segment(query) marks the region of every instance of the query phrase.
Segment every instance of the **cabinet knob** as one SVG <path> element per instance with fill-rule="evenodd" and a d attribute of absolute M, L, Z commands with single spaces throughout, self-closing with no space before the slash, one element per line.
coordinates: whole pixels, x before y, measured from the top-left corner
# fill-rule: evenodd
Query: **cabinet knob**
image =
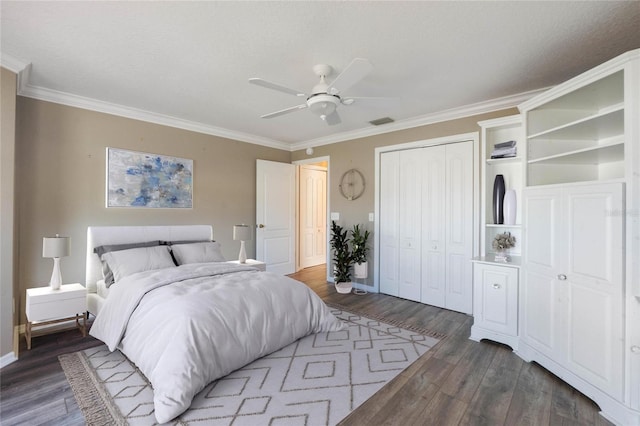
<path fill-rule="evenodd" d="M 630 347 L 632 353 L 636 354 L 640 353 L 640 346 L 634 345 L 635 346 L 631 346 L 631 349 Z"/>
<path fill-rule="evenodd" d="M 559 280 L 563 281 L 567 279 L 567 276 L 564 274 L 560 274 L 557 276 L 558 280 Z"/>
<path fill-rule="evenodd" d="M 501 287 L 501 285 L 497 283 L 495 283 L 491 286 L 495 289 L 500 289 Z"/>
<path fill-rule="evenodd" d="M 435 245 L 431 248 L 433 248 L 433 250 L 437 250 L 437 245 Z"/>
<path fill-rule="evenodd" d="M 266 226 L 264 224 L 260 224 L 256 227 L 260 228 L 264 228 Z"/>

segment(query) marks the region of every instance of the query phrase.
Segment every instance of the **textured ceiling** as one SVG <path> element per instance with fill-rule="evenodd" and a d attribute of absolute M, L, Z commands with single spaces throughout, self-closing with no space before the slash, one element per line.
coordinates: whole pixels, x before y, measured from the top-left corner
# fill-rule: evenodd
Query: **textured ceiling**
<path fill-rule="evenodd" d="M 31 64 L 21 82 L 23 95 L 169 124 L 272 146 L 300 148 L 386 130 L 369 125 L 370 120 L 389 116 L 398 121 L 385 129 L 406 127 L 425 122 L 443 112 L 478 104 L 478 108 L 502 107 L 526 97 L 529 92 L 555 85 L 613 57 L 640 46 L 640 2 L 348 2 L 48 2 L 4 1 L 0 2 L 2 64 Z M 361 101 L 339 107 L 342 124 L 330 127 L 307 109 L 271 119 L 260 119 L 261 115 L 302 103 L 300 98 L 248 84 L 250 77 L 259 77 L 307 92 L 318 82 L 311 68 L 317 63 L 331 64 L 339 73 L 356 57 L 369 59 L 375 70 L 347 91 L 346 95 L 396 97 L 385 101 Z"/>

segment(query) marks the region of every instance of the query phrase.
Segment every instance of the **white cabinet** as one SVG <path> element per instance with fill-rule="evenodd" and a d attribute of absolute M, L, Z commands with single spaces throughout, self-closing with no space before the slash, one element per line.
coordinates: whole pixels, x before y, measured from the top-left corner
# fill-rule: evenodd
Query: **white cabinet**
<path fill-rule="evenodd" d="M 522 338 L 520 349 L 524 356 L 536 361 L 562 377 L 560 366 L 615 398 L 623 399 L 624 343 L 623 221 L 621 214 L 615 214 L 623 209 L 623 183 L 596 184 L 527 189 L 525 207 L 525 269 L 523 281 Z"/>
<path fill-rule="evenodd" d="M 479 259 L 473 263 L 473 307 L 474 323 L 471 329 L 471 339 L 477 341 L 488 339 L 506 344 L 516 351 L 518 350 L 518 305 L 519 283 L 519 268 L 517 264 L 501 265 Z"/>
<path fill-rule="evenodd" d="M 537 361 L 596 402 L 605 417 L 617 424 L 640 424 L 640 289 L 640 140 L 640 50 L 633 50 L 613 59 L 521 104 L 519 108 L 523 116 L 527 147 L 525 180 L 526 184 L 520 314 L 519 352 L 524 359 Z"/>
<path fill-rule="evenodd" d="M 473 218 L 474 158 L 472 141 L 387 152 L 380 154 L 380 260 L 379 279 L 381 292 L 432 305 L 467 313 L 472 312 L 471 266 L 469 261 L 473 255 Z"/>

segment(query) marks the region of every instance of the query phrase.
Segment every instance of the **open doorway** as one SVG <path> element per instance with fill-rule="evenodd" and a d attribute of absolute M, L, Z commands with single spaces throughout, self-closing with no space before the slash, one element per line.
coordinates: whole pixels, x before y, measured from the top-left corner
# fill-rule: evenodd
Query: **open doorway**
<path fill-rule="evenodd" d="M 329 157 L 322 157 L 293 162 L 297 167 L 297 215 L 297 233 L 297 251 L 297 270 L 326 264 L 328 251 L 328 221 L 327 221 L 329 205 L 328 199 Z"/>

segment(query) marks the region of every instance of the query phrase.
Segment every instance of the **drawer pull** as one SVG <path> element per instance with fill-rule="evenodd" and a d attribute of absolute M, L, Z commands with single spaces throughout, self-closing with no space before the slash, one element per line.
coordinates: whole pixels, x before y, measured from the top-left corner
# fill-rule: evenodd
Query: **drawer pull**
<path fill-rule="evenodd" d="M 495 289 L 500 289 L 501 287 L 501 285 L 497 283 L 495 283 L 491 286 Z"/>

